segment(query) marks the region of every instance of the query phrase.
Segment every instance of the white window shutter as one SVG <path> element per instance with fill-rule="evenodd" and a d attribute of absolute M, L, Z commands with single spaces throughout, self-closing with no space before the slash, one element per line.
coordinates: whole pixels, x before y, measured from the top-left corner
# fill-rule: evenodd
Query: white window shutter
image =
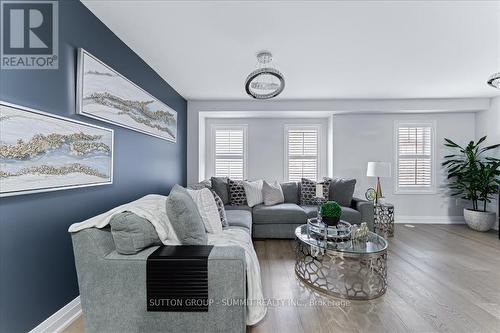
<path fill-rule="evenodd" d="M 287 145 L 287 165 L 288 181 L 299 181 L 303 178 L 307 178 L 313 180 L 317 180 L 318 174 L 318 153 L 319 149 L 318 145 L 318 141 L 319 132 L 317 128 L 289 128 L 286 135 Z"/>
<path fill-rule="evenodd" d="M 407 125 L 401 124 L 398 128 L 397 136 L 398 148 L 398 175 L 398 188 L 429 188 L 433 185 L 432 160 L 432 130 L 432 126 L 418 125 Z"/>
<path fill-rule="evenodd" d="M 244 179 L 244 154 L 245 148 L 244 146 L 245 142 L 244 138 L 245 134 L 243 128 L 215 128 L 215 177 L 228 177 L 236 180 L 240 180 Z"/>

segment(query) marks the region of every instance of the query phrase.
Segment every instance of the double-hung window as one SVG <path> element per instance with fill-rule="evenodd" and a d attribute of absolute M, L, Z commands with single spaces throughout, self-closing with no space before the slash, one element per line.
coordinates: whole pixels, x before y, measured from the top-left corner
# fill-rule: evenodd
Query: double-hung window
<path fill-rule="evenodd" d="M 320 126 L 293 126 L 287 125 L 285 128 L 285 178 L 289 181 L 299 181 L 303 178 L 307 178 L 313 180 L 317 180 L 319 173 L 319 149 Z"/>
<path fill-rule="evenodd" d="M 213 131 L 214 173 L 216 177 L 228 177 L 235 180 L 244 180 L 246 173 L 246 126 L 230 126 L 226 127 L 218 126 L 214 126 Z"/>
<path fill-rule="evenodd" d="M 396 168 L 395 193 L 431 193 L 435 191 L 434 160 L 434 143 L 435 122 L 407 123 L 396 121 L 395 126 L 396 160 Z"/>

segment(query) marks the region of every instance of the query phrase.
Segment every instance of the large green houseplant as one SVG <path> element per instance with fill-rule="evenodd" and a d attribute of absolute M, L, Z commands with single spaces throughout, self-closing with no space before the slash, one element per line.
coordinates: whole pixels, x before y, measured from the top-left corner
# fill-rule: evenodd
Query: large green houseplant
<path fill-rule="evenodd" d="M 500 184 L 500 159 L 491 156 L 487 157 L 485 153 L 500 147 L 500 144 L 481 147 L 481 144 L 486 140 L 486 136 L 480 139 L 476 142 L 470 141 L 468 145 L 463 147 L 449 139 L 445 138 L 445 146 L 457 150 L 455 154 L 445 156 L 445 161 L 441 164 L 447 169 L 449 184 L 449 188 L 452 190 L 451 195 L 460 197 L 472 203 L 472 209 L 464 209 L 464 218 L 469 227 L 475 230 L 482 231 L 486 231 L 491 228 L 495 220 L 495 213 L 486 211 L 487 203 L 498 193 Z"/>

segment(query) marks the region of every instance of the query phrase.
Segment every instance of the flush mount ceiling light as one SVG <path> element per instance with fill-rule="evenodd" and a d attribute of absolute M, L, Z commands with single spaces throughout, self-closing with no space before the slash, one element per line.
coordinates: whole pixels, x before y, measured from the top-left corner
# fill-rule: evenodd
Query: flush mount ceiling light
<path fill-rule="evenodd" d="M 500 72 L 493 74 L 489 79 L 487 83 L 491 86 L 495 88 L 500 89 Z"/>
<path fill-rule="evenodd" d="M 248 95 L 256 99 L 269 99 L 278 96 L 283 90 L 285 86 L 285 83 L 283 75 L 271 65 L 272 59 L 272 54 L 267 51 L 262 51 L 257 54 L 258 68 L 249 74 L 245 81 L 245 89 Z"/>

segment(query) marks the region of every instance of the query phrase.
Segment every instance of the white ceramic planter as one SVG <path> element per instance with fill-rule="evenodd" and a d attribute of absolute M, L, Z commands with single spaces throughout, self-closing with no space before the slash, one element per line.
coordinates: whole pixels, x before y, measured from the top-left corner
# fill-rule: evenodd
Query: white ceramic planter
<path fill-rule="evenodd" d="M 466 209 L 464 209 L 464 218 L 467 225 L 472 229 L 478 231 L 484 232 L 490 230 L 495 222 L 496 218 L 496 212 L 485 212 L 477 211 Z"/>

